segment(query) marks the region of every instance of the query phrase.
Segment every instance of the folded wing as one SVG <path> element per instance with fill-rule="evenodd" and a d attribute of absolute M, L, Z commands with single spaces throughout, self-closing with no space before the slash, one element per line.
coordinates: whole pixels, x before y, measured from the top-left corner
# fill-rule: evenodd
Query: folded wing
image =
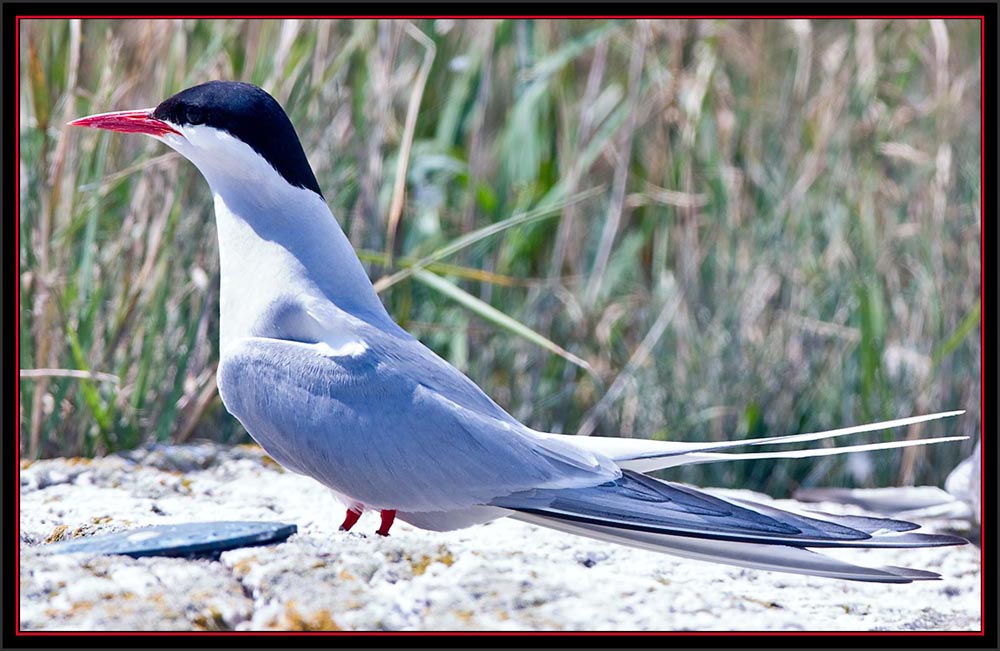
<path fill-rule="evenodd" d="M 251 337 L 240 340 L 224 350 L 219 370 L 219 389 L 227 408 L 274 459 L 292 470 L 307 475 L 369 507 L 416 512 L 460 509 L 488 503 L 492 498 L 535 487 L 558 488 L 597 484 L 619 476 L 620 470 L 606 457 L 558 440 L 542 439 L 520 424 L 468 406 L 463 396 L 468 387 L 448 393 L 443 389 L 451 379 L 425 359 L 398 343 L 390 349 L 375 336 L 368 336 L 360 354 L 332 354 L 330 345 Z"/>
<path fill-rule="evenodd" d="M 560 530 L 672 554 L 749 567 L 858 580 L 900 582 L 938 577 L 934 573 L 896 568 L 863 568 L 814 553 L 805 548 L 842 547 L 923 547 L 963 544 L 967 541 L 956 536 L 911 533 L 918 525 L 898 520 L 813 513 L 806 515 L 750 501 L 729 501 L 688 486 L 661 481 L 627 470 L 622 477 L 595 487 L 528 491 L 492 500 L 493 505 L 516 511 L 519 519 Z"/>

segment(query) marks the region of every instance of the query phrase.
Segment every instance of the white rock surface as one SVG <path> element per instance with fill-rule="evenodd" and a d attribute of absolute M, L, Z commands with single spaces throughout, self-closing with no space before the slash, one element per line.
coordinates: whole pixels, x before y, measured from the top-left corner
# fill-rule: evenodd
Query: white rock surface
<path fill-rule="evenodd" d="M 284 471 L 254 446 L 228 448 L 202 445 L 145 450 L 101 459 L 52 459 L 21 466 L 20 622 L 22 630 L 276 629 L 285 630 L 786 630 L 979 630 L 981 625 L 981 551 L 973 545 L 933 549 L 840 551 L 837 555 L 862 564 L 908 566 L 939 572 L 944 580 L 898 585 L 860 583 L 734 568 L 601 543 L 507 520 L 449 533 L 424 532 L 397 521 L 390 538 L 377 537 L 378 514 L 365 514 L 349 535 L 337 530 L 344 511 L 327 490 L 311 479 Z M 219 561 L 82 555 L 43 555 L 38 548 L 44 542 L 152 525 L 214 520 L 262 520 L 296 523 L 300 531 L 283 544 L 226 551 Z"/>

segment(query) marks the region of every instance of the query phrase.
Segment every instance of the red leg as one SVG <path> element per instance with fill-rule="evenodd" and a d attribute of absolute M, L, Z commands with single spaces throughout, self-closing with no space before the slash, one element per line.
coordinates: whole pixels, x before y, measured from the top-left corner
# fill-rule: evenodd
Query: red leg
<path fill-rule="evenodd" d="M 358 520 L 362 512 L 362 509 L 354 507 L 353 505 L 347 509 L 344 522 L 340 526 L 340 531 L 349 531 Z"/>
<path fill-rule="evenodd" d="M 384 536 L 389 536 L 389 531 L 394 521 L 396 514 L 396 510 L 381 510 L 381 527 L 375 532 L 379 535 Z"/>

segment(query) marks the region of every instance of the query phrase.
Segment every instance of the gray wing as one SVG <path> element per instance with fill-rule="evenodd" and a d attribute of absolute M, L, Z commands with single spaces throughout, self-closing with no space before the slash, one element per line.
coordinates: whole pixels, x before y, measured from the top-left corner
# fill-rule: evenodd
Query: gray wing
<path fill-rule="evenodd" d="M 414 512 L 451 510 L 486 503 L 495 498 L 528 489 L 592 486 L 616 477 L 621 473 L 611 460 L 562 442 L 543 439 L 507 415 L 465 377 L 414 340 L 373 329 L 362 333 L 367 349 L 358 355 L 331 355 L 323 345 L 256 337 L 242 338 L 225 349 L 218 373 L 220 393 L 228 410 L 241 421 L 251 435 L 282 465 L 309 476 L 368 506 Z"/>
<path fill-rule="evenodd" d="M 515 518 L 554 529 L 651 550 L 739 566 L 853 580 L 897 583 L 940 578 L 932 572 L 898 567 L 866 568 L 825 556 L 806 548 L 925 547 L 965 544 L 965 539 L 949 535 L 909 533 L 919 525 L 899 520 L 856 516 L 841 516 L 815 512 L 805 515 L 748 500 L 728 501 L 691 487 L 665 482 L 626 470 L 620 478 L 594 487 L 554 490 L 534 490 L 495 499 L 492 504 L 513 510 Z"/>
<path fill-rule="evenodd" d="M 809 516 L 747 500 L 729 501 L 692 487 L 660 480 L 626 470 L 620 478 L 597 486 L 574 489 L 534 490 L 494 499 L 493 506 L 573 521 L 655 533 L 757 543 L 775 543 L 806 547 L 915 547 L 964 544 L 965 540 L 953 536 L 917 533 L 901 534 L 919 528 L 917 524 L 893 519 L 835 515 L 814 512 Z"/>

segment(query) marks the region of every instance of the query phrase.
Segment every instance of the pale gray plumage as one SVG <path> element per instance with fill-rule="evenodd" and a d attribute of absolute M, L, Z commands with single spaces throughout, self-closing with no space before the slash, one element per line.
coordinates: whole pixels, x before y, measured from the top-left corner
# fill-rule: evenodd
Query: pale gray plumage
<path fill-rule="evenodd" d="M 375 509 L 398 509 L 402 511 L 444 511 L 488 503 L 494 498 L 537 487 L 560 488 L 587 486 L 614 478 L 620 473 L 613 462 L 556 440 L 539 439 L 482 395 L 475 395 L 467 381 L 413 339 L 387 336 L 376 329 L 362 329 L 369 350 L 357 356 L 329 356 L 306 344 L 261 338 L 244 338 L 229 348 L 218 369 L 219 388 L 225 404 L 279 463 L 314 477 L 335 490 Z"/>
<path fill-rule="evenodd" d="M 313 477 L 359 508 L 394 510 L 412 525 L 435 530 L 458 528 L 506 516 L 581 535 L 695 558 L 759 568 L 859 580 L 900 582 L 937 577 L 933 573 L 897 568 L 862 568 L 809 551 L 804 547 L 931 546 L 965 542 L 958 538 L 908 532 L 917 526 L 892 520 L 793 513 L 765 505 L 724 500 L 696 489 L 649 478 L 639 473 L 680 465 L 736 459 L 820 456 L 841 451 L 828 449 L 741 454 L 720 452 L 731 447 L 821 440 L 955 415 L 950 412 L 828 432 L 746 441 L 703 444 L 565 436 L 534 431 L 510 416 L 471 381 L 395 324 L 383 307 L 353 249 L 327 207 L 296 140 L 283 149 L 267 136 L 269 124 L 260 124 L 260 143 L 248 106 L 266 107 L 266 114 L 288 132 L 287 117 L 265 92 L 245 84 L 213 82 L 180 93 L 151 111 L 143 124 L 141 112 L 128 112 L 128 124 L 110 114 L 77 120 L 83 126 L 144 132 L 176 149 L 198 167 L 214 192 L 221 267 L 221 332 L 218 386 L 225 405 L 272 457 L 287 468 Z M 869 450 L 955 439 L 949 438 L 848 447 Z M 185 123 L 186 105 L 197 106 L 197 124 Z"/>

